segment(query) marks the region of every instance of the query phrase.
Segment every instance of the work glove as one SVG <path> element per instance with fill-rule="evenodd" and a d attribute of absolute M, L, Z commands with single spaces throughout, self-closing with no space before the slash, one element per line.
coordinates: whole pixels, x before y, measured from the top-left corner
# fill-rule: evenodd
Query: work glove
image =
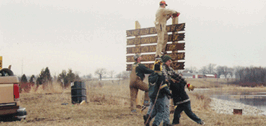
<path fill-rule="evenodd" d="M 181 14 L 178 12 L 173 14 L 172 13 L 173 18 L 177 17 Z"/>
<path fill-rule="evenodd" d="M 187 87 L 189 91 L 193 91 L 195 87 L 193 85 L 189 84 L 187 84 Z"/>

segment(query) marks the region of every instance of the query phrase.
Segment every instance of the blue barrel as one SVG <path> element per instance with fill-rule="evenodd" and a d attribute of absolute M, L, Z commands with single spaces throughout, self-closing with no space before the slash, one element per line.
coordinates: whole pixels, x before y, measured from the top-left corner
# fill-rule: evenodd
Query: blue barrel
<path fill-rule="evenodd" d="M 71 86 L 71 96 L 72 104 L 81 103 L 84 99 L 87 103 L 86 91 L 86 87 L 84 82 L 80 81 L 75 81 L 73 86 Z"/>

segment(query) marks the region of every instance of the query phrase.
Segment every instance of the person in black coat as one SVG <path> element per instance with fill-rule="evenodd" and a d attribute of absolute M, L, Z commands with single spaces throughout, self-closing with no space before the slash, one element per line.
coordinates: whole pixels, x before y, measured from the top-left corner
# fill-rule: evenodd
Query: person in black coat
<path fill-rule="evenodd" d="M 172 62 L 172 58 L 170 56 L 166 55 L 162 57 L 162 59 L 164 63 L 162 67 L 163 68 L 163 72 L 166 77 L 166 82 L 167 80 L 170 84 L 170 90 L 172 90 L 172 96 L 174 103 L 174 104 L 176 107 L 174 112 L 174 116 L 172 124 L 173 126 L 179 124 L 180 114 L 183 110 L 185 112 L 187 116 L 197 123 L 202 125 L 205 124 L 202 120 L 193 113 L 191 109 L 191 105 L 189 97 L 186 92 L 185 89 L 186 86 L 188 89 L 193 91 L 194 90 L 194 86 L 187 84 L 187 82 L 172 69 L 174 68 L 170 67 L 170 66 Z"/>
<path fill-rule="evenodd" d="M 171 96 L 171 94 L 168 85 L 165 80 L 165 76 L 161 73 L 162 67 L 161 68 L 162 63 L 161 60 L 156 60 L 154 66 L 154 70 L 155 72 L 150 75 L 148 80 L 149 82 L 149 92 L 150 104 L 149 109 L 146 115 L 143 116 L 144 120 L 144 124 L 146 124 L 146 126 L 149 126 L 150 121 L 154 116 L 155 118 L 152 125 L 153 126 L 159 126 L 162 120 L 163 122 L 163 126 L 171 126 L 170 123 L 169 115 L 170 115 L 169 109 L 169 99 Z"/>

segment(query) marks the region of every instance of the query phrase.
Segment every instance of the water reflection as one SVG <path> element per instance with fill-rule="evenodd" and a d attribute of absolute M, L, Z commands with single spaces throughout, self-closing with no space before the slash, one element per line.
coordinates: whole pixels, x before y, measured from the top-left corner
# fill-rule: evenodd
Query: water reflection
<path fill-rule="evenodd" d="M 212 95 L 209 95 L 214 98 L 225 100 L 241 103 L 248 105 L 254 106 L 263 111 L 265 111 L 262 114 L 266 115 L 266 92 L 227 92 L 217 91 L 213 92 L 209 90 L 206 90 L 203 89 L 199 90 L 194 90 L 198 93 L 205 93 L 207 92 Z"/>
<path fill-rule="evenodd" d="M 237 102 L 242 103 L 248 105 L 254 106 L 262 110 L 263 112 L 264 110 L 263 114 L 266 114 L 266 94 L 264 95 L 257 95 L 253 93 L 255 92 L 252 92 L 249 96 L 246 91 L 245 94 L 245 95 L 240 94 L 240 95 L 224 94 L 212 95 L 212 97 L 225 100 Z M 262 92 L 258 92 L 257 94 L 262 94 Z"/>

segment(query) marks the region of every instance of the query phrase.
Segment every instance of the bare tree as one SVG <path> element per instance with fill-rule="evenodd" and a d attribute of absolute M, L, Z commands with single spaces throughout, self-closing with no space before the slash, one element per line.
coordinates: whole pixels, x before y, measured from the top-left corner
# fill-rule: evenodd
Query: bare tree
<path fill-rule="evenodd" d="M 116 71 L 112 70 L 108 72 L 110 73 L 109 74 L 112 79 L 113 77 L 115 73 L 115 72 Z"/>
<path fill-rule="evenodd" d="M 84 75 L 84 78 L 89 79 L 93 78 L 92 77 L 92 74 L 87 74 L 89 75 Z"/>
<path fill-rule="evenodd" d="M 218 66 L 216 69 L 217 78 L 221 78 L 220 77 L 223 73 L 224 75 L 223 68 L 222 66 Z"/>
<path fill-rule="evenodd" d="M 118 78 L 126 79 L 130 77 L 130 73 L 132 72 L 128 71 L 123 71 L 116 75 L 117 79 Z"/>
<path fill-rule="evenodd" d="M 234 70 L 233 69 L 226 66 L 219 66 L 216 68 L 217 74 L 218 75 L 216 76 L 221 77 L 219 76 L 223 74 L 225 77 L 226 79 L 228 74 L 232 77 L 233 76 L 233 72 Z"/>
<path fill-rule="evenodd" d="M 97 75 L 98 75 L 100 80 L 102 80 L 103 75 L 105 75 L 107 73 L 105 68 L 100 68 L 96 70 L 95 73 Z"/>
<path fill-rule="evenodd" d="M 215 73 L 215 68 L 216 64 L 209 63 L 211 64 L 207 65 L 207 73 L 211 74 Z"/>
<path fill-rule="evenodd" d="M 122 74 L 122 78 L 125 79 L 129 78 L 130 77 L 130 73 L 132 72 L 129 71 L 123 71 Z"/>
<path fill-rule="evenodd" d="M 204 66 L 198 71 L 204 74 L 208 73 L 207 67 L 205 66 Z"/>
<path fill-rule="evenodd" d="M 233 75 L 234 69 L 229 67 L 228 66 L 227 72 L 231 77 L 232 79 Z"/>
<path fill-rule="evenodd" d="M 195 67 L 190 66 L 192 67 L 188 68 L 185 68 L 185 70 L 190 72 L 191 73 L 196 73 L 197 72 L 197 68 Z"/>
<path fill-rule="evenodd" d="M 265 83 L 266 73 L 266 68 L 258 67 L 249 67 L 251 68 L 245 67 L 247 68 L 241 68 L 238 70 L 238 74 L 240 79 L 240 82 L 250 82 L 261 83 Z"/>
<path fill-rule="evenodd" d="M 117 74 L 116 77 L 117 78 L 119 78 L 119 81 L 121 77 L 122 79 L 122 73 L 121 72 Z"/>

